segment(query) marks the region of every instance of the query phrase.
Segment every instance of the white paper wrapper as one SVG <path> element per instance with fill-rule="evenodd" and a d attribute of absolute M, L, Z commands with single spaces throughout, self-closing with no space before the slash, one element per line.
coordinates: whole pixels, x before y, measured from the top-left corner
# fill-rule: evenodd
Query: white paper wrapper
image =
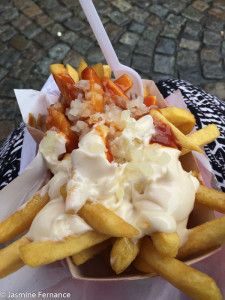
<path fill-rule="evenodd" d="M 169 299 L 191 299 L 159 277 L 134 281 L 98 282 L 93 281 L 77 280 L 72 279 L 70 274 L 63 261 L 46 266 L 40 267 L 36 269 L 32 269 L 25 267 L 4 279 L 0 280 L 0 290 L 6 293 L 11 292 L 33 292 L 38 293 L 39 291 L 61 293 L 70 293 L 72 299 L 82 299 L 86 300 L 95 299 L 156 299 L 164 300 Z M 220 252 L 195 265 L 195 267 L 209 274 L 216 280 L 224 295 L 225 295 L 224 278 L 224 273 L 225 265 L 224 261 L 225 249 Z M 38 113 L 46 108 L 49 103 L 53 103 L 59 94 L 59 92 L 51 76 L 43 88 L 42 92 L 48 92 L 51 96 L 49 97 L 41 93 L 42 104 L 39 108 L 36 92 L 34 98 L 36 102 L 31 105 L 26 111 L 35 113 L 30 108 L 31 106 L 36 109 L 40 109 Z M 9 198 L 7 193 L 4 197 L 1 196 L 5 194 L 0 194 L 0 203 L 1 207 L 0 214 L 0 219 L 2 219 L 20 206 L 20 201 L 14 199 L 16 192 L 11 182 L 8 187 Z M 38 163 L 40 167 L 35 176 L 40 177 L 42 173 L 46 172 L 45 166 L 40 158 L 36 158 L 25 170 L 20 176 L 20 189 L 26 178 L 25 176 L 29 177 L 29 170 Z M 25 119 L 25 108 L 31 100 L 29 97 L 31 92 L 34 96 L 34 91 L 30 90 L 23 93 L 17 91 L 17 96 L 21 97 L 20 106 Z M 23 149 L 21 165 L 25 167 L 28 163 L 26 152 L 28 151 Z M 32 141 L 32 152 L 29 156 L 30 160 L 34 157 L 35 142 Z M 24 94 L 29 102 L 23 101 Z M 27 139 L 30 147 L 31 141 L 29 136 Z M 13 200 L 5 202 L 5 199 L 13 199 Z M 179 106 L 177 101 L 174 105 Z M 25 138 L 24 145 L 26 145 Z M 2 207 L 4 212 L 2 214 Z"/>

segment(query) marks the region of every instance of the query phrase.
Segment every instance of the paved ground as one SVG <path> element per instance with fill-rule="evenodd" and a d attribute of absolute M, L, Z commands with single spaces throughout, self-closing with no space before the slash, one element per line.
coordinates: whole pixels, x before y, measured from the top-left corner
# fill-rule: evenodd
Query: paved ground
<path fill-rule="evenodd" d="M 147 0 L 143 1 L 127 0 L 95 0 L 94 2 L 121 62 L 125 63 L 140 72 L 142 77 L 156 80 L 168 78 L 181 78 L 203 87 L 207 90 L 225 100 L 225 0 Z M 75 67 L 83 56 L 89 64 L 105 61 L 77 0 L 0 0 L 0 124 L 0 144 L 21 120 L 14 96 L 13 88 L 31 88 L 39 90 L 49 76 L 49 63 L 69 63 Z"/>

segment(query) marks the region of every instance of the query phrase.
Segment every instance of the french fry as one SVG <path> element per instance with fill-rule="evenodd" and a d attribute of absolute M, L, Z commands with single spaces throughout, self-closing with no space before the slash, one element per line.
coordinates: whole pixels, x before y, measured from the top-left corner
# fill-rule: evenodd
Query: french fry
<path fill-rule="evenodd" d="M 123 272 L 134 260 L 138 254 L 140 249 L 141 244 L 141 240 L 139 239 L 136 243 L 131 240 L 127 238 L 117 238 L 112 248 L 110 257 L 110 261 L 112 269 L 114 270 L 116 274 L 119 274 Z"/>
<path fill-rule="evenodd" d="M 194 115 L 188 111 L 187 110 L 176 107 L 168 107 L 160 109 L 160 111 L 166 119 L 170 122 L 184 134 L 186 135 L 192 131 L 196 123 Z"/>
<path fill-rule="evenodd" d="M 100 203 L 92 203 L 87 201 L 78 212 L 78 215 L 84 219 L 88 224 L 98 232 L 108 235 L 112 237 L 126 237 L 131 238 L 136 236 L 140 233 L 137 229 L 125 221 L 120 217 Z"/>
<path fill-rule="evenodd" d="M 115 80 L 114 81 L 115 84 L 122 89 L 123 92 L 127 92 L 133 85 L 133 83 L 129 77 L 129 76 L 125 74 L 121 76 Z"/>
<path fill-rule="evenodd" d="M 212 220 L 195 227 L 191 229 L 190 230 L 188 237 L 188 241 L 180 248 L 178 254 L 177 258 L 181 259 L 185 258 L 197 253 L 218 247 L 224 243 L 225 243 L 225 216 L 220 218 Z"/>
<path fill-rule="evenodd" d="M 140 256 L 139 254 L 134 261 L 133 264 L 133 265 L 137 270 L 144 273 L 148 273 L 150 278 L 151 277 L 157 276 L 157 275 L 149 265 L 149 264 L 146 263 Z"/>
<path fill-rule="evenodd" d="M 145 238 L 140 251 L 140 255 L 146 262 L 155 272 L 176 287 L 189 296 L 194 299 L 203 300 L 207 299 L 208 300 L 222 300 L 222 296 L 214 280 L 207 275 L 199 271 L 194 269 L 180 261 L 174 258 L 162 255 L 155 249 L 152 243 L 149 238 Z"/>
<path fill-rule="evenodd" d="M 20 257 L 20 247 L 30 243 L 29 239 L 24 236 L 16 241 L 12 243 L 8 246 L 0 250 L 0 278 L 3 278 L 18 270 L 22 267 L 24 266 L 24 264 Z"/>
<path fill-rule="evenodd" d="M 111 240 L 107 240 L 95 245 L 80 252 L 76 254 L 72 255 L 72 260 L 77 266 L 82 264 L 89 260 L 95 256 L 100 253 L 107 248 L 112 244 Z"/>
<path fill-rule="evenodd" d="M 36 267 L 47 264 L 62 259 L 80 252 L 81 251 L 94 245 L 100 243 L 105 240 L 109 238 L 109 236 L 92 231 L 89 231 L 85 233 L 80 235 L 73 235 L 66 237 L 61 241 L 41 241 L 33 242 L 24 246 L 20 247 L 20 254 L 21 258 L 25 264 L 31 267 Z"/>
<path fill-rule="evenodd" d="M 78 73 L 71 65 L 67 64 L 66 67 L 66 69 L 70 76 L 73 80 L 76 84 L 79 80 L 79 76 Z"/>
<path fill-rule="evenodd" d="M 215 210 L 224 214 L 225 212 L 225 193 L 212 189 L 202 185 L 200 185 L 197 191 L 195 201 L 196 199 L 196 202 L 201 204 L 213 210 Z"/>
<path fill-rule="evenodd" d="M 180 241 L 179 237 L 177 233 L 168 233 L 160 232 L 156 232 L 152 234 L 151 233 L 151 238 L 155 247 L 160 254 L 168 256 L 173 257 L 175 257 L 177 256 Z"/>
<path fill-rule="evenodd" d="M 220 135 L 220 134 L 219 130 L 215 124 L 211 124 L 207 126 L 192 133 L 193 134 L 188 135 L 188 139 L 192 142 L 196 144 L 200 147 L 201 147 L 213 141 L 219 137 Z M 183 151 L 183 155 L 191 150 L 185 149 Z"/>
<path fill-rule="evenodd" d="M 102 80 L 104 76 L 104 72 L 103 65 L 102 63 L 97 63 L 99 64 L 96 64 L 93 66 L 92 67 L 98 76 L 101 81 L 102 81 Z"/>
<path fill-rule="evenodd" d="M 79 80 L 83 79 L 82 78 L 81 74 L 86 67 L 88 67 L 87 63 L 83 60 L 85 59 L 81 59 L 78 66 L 78 72 Z"/>
<path fill-rule="evenodd" d="M 66 107 L 70 107 L 71 101 L 76 99 L 80 91 L 76 86 L 75 88 L 74 82 L 73 80 L 64 66 L 65 65 L 59 64 L 53 64 L 51 65 L 50 66 L 50 70 L 59 89 L 63 96 L 63 98 L 65 102 Z"/>
<path fill-rule="evenodd" d="M 204 153 L 202 149 L 197 145 L 191 141 L 178 129 L 164 117 L 161 113 L 154 109 L 151 109 L 150 111 L 150 115 L 154 118 L 165 124 L 169 125 L 169 126 L 174 134 L 178 142 L 181 147 L 186 149 L 193 150 L 197 151 L 201 153 Z"/>
<path fill-rule="evenodd" d="M 110 79 L 111 79 L 111 76 L 112 72 L 110 67 L 108 66 L 110 65 L 103 65 L 104 75 L 106 77 Z"/>
<path fill-rule="evenodd" d="M 49 197 L 47 193 L 45 195 L 41 196 L 37 193 L 23 206 L 18 210 L 1 223 L 0 224 L 0 243 L 3 243 L 10 240 L 14 238 L 28 229 L 37 213 L 48 203 L 49 199 Z"/>

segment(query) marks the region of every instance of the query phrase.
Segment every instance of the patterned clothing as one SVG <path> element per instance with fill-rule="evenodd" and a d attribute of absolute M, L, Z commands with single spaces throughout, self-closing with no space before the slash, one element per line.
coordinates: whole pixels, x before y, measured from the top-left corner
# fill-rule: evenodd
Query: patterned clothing
<path fill-rule="evenodd" d="M 216 124 L 220 131 L 220 137 L 215 141 L 205 146 L 205 151 L 208 157 L 219 185 L 225 193 L 225 103 L 216 97 L 209 94 L 202 89 L 195 87 L 189 83 L 181 80 L 168 79 L 170 80 L 159 81 L 157 84 L 158 88 L 165 98 L 178 89 L 181 91 L 185 102 L 190 111 L 195 115 L 196 120 L 197 130 L 212 123 Z M 22 148 L 25 124 L 21 123 L 9 136 L 0 150 L 0 190 L 17 176 L 20 169 L 21 152 Z"/>

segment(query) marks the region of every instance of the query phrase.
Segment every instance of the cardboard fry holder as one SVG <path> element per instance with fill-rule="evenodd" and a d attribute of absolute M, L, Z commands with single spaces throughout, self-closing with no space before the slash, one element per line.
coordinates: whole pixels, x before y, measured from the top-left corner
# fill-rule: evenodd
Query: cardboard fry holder
<path fill-rule="evenodd" d="M 43 178 L 47 171 L 45 164 L 41 155 L 39 153 L 34 160 L 29 165 L 20 175 L 0 192 L 0 204 L 2 209 L 0 211 L 0 221 L 2 221 L 19 208 L 20 205 L 28 200 L 30 196 L 38 190 L 43 183 Z M 67 258 L 68 265 L 73 278 L 86 280 L 101 281 L 135 280 L 152 277 L 139 272 L 130 266 L 122 275 L 115 275 L 110 266 L 108 257 L 108 264 L 101 256 L 97 256 L 79 267 L 73 264 L 71 259 Z M 25 123 L 28 121 L 28 113 L 32 113 L 36 118 L 39 113 L 47 115 L 47 107 L 51 104 L 56 102 L 59 92 L 54 82 L 52 77 L 50 77 L 41 92 L 30 90 L 15 90 L 18 103 Z M 207 170 L 201 178 L 202 182 L 210 183 L 212 180 L 212 176 L 209 170 L 205 166 L 209 164 L 205 155 L 201 155 L 201 161 L 195 159 L 192 153 L 188 153 L 182 157 L 181 162 L 185 171 L 201 171 L 202 167 Z M 188 228 L 190 228 L 215 218 L 213 211 L 206 208 L 195 205 L 194 209 L 189 218 Z M 166 103 L 153 81 L 143 80 L 143 84 L 150 94 L 158 96 L 156 97 L 160 108 L 167 107 Z M 217 251 L 217 249 L 213 251 L 209 251 L 185 261 L 188 264 L 192 264 L 205 258 Z M 170 95 L 170 106 L 186 107 L 181 96 L 177 102 L 177 95 Z M 41 132 L 28 128 L 31 134 L 38 144 L 43 135 Z M 13 199 L 13 201 L 3 202 L 3 199 Z M 48 94 L 43 93 L 45 90 Z M 18 189 L 20 192 L 18 196 Z"/>

